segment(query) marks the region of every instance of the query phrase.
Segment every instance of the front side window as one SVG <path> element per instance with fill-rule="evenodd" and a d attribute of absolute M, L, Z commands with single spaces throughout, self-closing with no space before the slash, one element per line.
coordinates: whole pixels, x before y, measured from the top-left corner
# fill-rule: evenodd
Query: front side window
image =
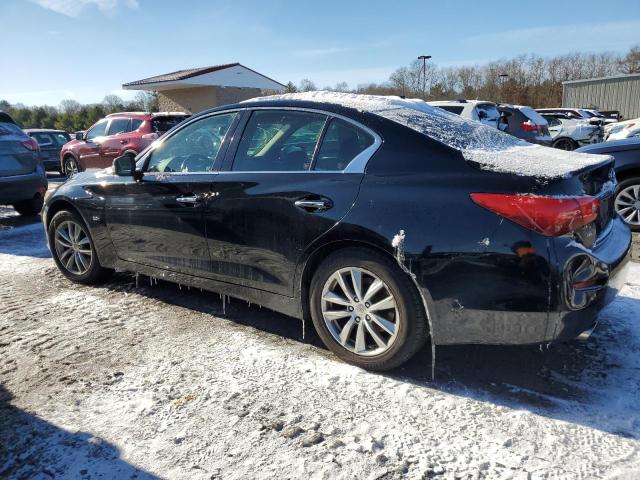
<path fill-rule="evenodd" d="M 98 137 L 106 135 L 106 129 L 108 121 L 105 119 L 99 122 L 86 132 L 85 140 L 90 141 Z"/>
<path fill-rule="evenodd" d="M 333 118 L 330 123 L 325 134 L 316 162 L 315 161 L 314 170 L 321 171 L 339 171 L 344 170 L 351 161 L 360 153 L 374 143 L 374 138 L 366 132 L 352 124 L 340 119 Z"/>
<path fill-rule="evenodd" d="M 107 135 L 117 135 L 127 133 L 131 131 L 131 123 L 130 119 L 126 118 L 116 118 L 112 119 L 109 125 Z"/>
<path fill-rule="evenodd" d="M 179 172 L 183 173 L 194 172 L 208 172 L 212 170 L 224 139 L 238 113 L 222 114 L 203 118 L 192 123 L 168 138 L 151 152 L 151 157 L 147 165 L 147 172 Z"/>
<path fill-rule="evenodd" d="M 236 171 L 302 171 L 310 169 L 315 148 L 327 117 L 321 114 L 297 111 L 264 110 L 253 112 L 240 141 L 232 169 Z"/>

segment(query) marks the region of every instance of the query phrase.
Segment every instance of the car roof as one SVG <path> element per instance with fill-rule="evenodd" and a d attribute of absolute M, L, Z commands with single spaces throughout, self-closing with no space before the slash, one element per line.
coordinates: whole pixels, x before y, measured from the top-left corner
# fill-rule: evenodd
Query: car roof
<path fill-rule="evenodd" d="M 594 153 L 608 153 L 617 151 L 634 150 L 640 150 L 640 138 L 629 138 L 625 139 L 612 141 L 608 141 L 596 144 L 584 146 L 575 151 Z"/>
<path fill-rule="evenodd" d="M 166 112 L 116 112 L 106 115 L 105 118 L 133 117 L 143 117 L 147 119 L 152 118 L 164 116 L 189 116 L 190 114 L 183 112 L 170 112 L 164 111 Z"/>

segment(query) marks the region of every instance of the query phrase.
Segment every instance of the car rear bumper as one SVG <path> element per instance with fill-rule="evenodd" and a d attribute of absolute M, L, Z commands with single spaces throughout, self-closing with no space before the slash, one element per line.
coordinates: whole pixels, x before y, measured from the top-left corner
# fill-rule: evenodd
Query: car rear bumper
<path fill-rule="evenodd" d="M 48 182 L 44 172 L 39 166 L 36 171 L 31 174 L 0 177 L 0 204 L 12 204 L 19 201 L 32 199 L 37 194 L 44 195 L 48 187 Z"/>

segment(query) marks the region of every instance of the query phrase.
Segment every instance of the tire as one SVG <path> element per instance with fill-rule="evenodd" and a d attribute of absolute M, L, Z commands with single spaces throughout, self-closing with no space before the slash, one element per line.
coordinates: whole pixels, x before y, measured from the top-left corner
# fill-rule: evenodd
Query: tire
<path fill-rule="evenodd" d="M 68 177 L 72 176 L 80 171 L 79 165 L 73 156 L 69 155 L 64 157 L 62 170 L 64 175 Z"/>
<path fill-rule="evenodd" d="M 14 209 L 22 216 L 34 216 L 39 215 L 43 207 L 44 201 L 43 197 L 38 193 L 34 198 L 27 200 L 18 202 L 13 205 Z"/>
<path fill-rule="evenodd" d="M 95 246 L 88 228 L 77 212 L 62 210 L 55 214 L 50 223 L 48 230 L 50 249 L 55 262 L 60 271 L 73 282 L 87 285 L 99 283 L 107 279 L 114 271 L 104 268 L 100 265 Z M 70 259 L 75 255 L 73 251 L 82 257 L 85 261 Z M 64 253 L 68 250 L 64 245 L 71 245 L 72 253 L 68 255 Z M 77 235 L 72 234 L 78 226 L 81 230 L 81 234 Z M 66 237 L 58 232 L 59 229 L 66 230 Z M 69 231 L 69 224 L 74 224 L 74 230 Z M 89 255 L 81 253 L 89 251 Z M 69 238 L 74 239 L 69 242 Z M 72 247 L 76 246 L 77 250 Z"/>
<path fill-rule="evenodd" d="M 419 351 L 428 338 L 428 322 L 422 301 L 413 282 L 393 259 L 381 253 L 362 248 L 347 248 L 333 253 L 318 267 L 312 279 L 309 292 L 310 311 L 315 328 L 325 345 L 342 360 L 367 370 L 384 371 L 398 367 Z M 340 284 L 340 277 L 350 292 L 356 295 L 350 271 L 344 269 L 354 269 L 359 272 L 362 298 L 357 302 L 351 297 L 349 306 L 343 302 L 347 296 Z M 396 301 L 394 307 L 387 309 L 375 309 L 375 305 L 390 304 L 382 300 L 390 296 Z M 366 293 L 377 280 L 384 284 L 367 301 Z M 333 292 L 342 292 L 341 303 L 335 304 L 325 298 L 336 299 Z M 364 332 L 358 345 L 359 329 Z M 341 334 L 347 341 L 340 342 Z M 386 342 L 386 347 L 381 347 Z"/>
<path fill-rule="evenodd" d="M 578 148 L 578 144 L 572 139 L 567 137 L 563 137 L 556 140 L 552 143 L 552 147 L 555 148 L 568 151 L 572 151 Z"/>
<path fill-rule="evenodd" d="M 633 232 L 640 232 L 640 177 L 633 177 L 624 180 L 619 183 L 617 187 L 615 199 L 615 210 L 630 228 Z"/>

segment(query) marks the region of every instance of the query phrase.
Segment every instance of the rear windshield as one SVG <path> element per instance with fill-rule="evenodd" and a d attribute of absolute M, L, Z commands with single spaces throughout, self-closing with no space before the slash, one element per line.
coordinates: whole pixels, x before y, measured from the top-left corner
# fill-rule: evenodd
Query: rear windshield
<path fill-rule="evenodd" d="M 158 116 L 153 118 L 152 123 L 152 128 L 154 132 L 162 134 L 168 131 L 175 126 L 187 118 L 189 117 L 185 115 L 181 115 L 177 116 Z"/>
<path fill-rule="evenodd" d="M 5 122 L 0 122 L 0 136 L 17 135 L 24 135 L 24 133 L 18 126 L 13 123 Z"/>
<path fill-rule="evenodd" d="M 61 146 L 65 144 L 70 141 L 70 137 L 67 133 L 61 132 L 34 132 L 29 135 L 31 136 L 36 139 L 36 140 L 40 146 Z"/>
<path fill-rule="evenodd" d="M 464 109 L 464 107 L 462 106 L 454 106 L 442 105 L 438 105 L 437 107 L 447 111 L 455 114 L 460 115 Z"/>
<path fill-rule="evenodd" d="M 519 106 L 518 109 L 530 120 L 537 125 L 544 125 L 548 122 L 540 114 L 530 107 L 524 106 Z"/>

